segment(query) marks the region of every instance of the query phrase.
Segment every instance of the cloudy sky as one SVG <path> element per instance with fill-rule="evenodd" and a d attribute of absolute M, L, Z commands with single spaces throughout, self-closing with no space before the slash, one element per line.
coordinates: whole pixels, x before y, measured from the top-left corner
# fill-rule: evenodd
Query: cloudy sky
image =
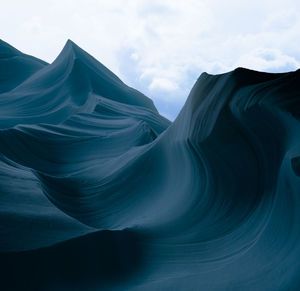
<path fill-rule="evenodd" d="M 294 70 L 300 67 L 300 0 L 253 0 L 249 1 L 233 0 L 123 0 L 69 0 L 17 1 L 12 0 L 1 3 L 0 18 L 0 38 L 22 51 L 50 62 L 54 60 L 69 38 L 95 57 L 115 73 L 127 84 L 138 89 L 153 99 L 160 113 L 173 120 L 181 108 L 192 86 L 200 74 L 204 71 L 211 73 L 222 73 L 240 66 L 272 72 L 278 72 Z"/>

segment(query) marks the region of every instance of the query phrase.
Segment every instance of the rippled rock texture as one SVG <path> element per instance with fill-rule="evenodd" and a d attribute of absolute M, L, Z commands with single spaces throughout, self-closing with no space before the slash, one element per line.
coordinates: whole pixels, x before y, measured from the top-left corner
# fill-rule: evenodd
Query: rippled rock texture
<path fill-rule="evenodd" d="M 276 74 L 257 72 L 241 68 L 221 75 L 201 74 L 179 115 L 173 123 L 161 116 L 150 99 L 128 86 L 100 63 L 69 40 L 57 59 L 51 64 L 22 53 L 4 42 L 0 43 L 0 264 L 1 290 L 240 290 L 300 290 L 300 71 Z"/>

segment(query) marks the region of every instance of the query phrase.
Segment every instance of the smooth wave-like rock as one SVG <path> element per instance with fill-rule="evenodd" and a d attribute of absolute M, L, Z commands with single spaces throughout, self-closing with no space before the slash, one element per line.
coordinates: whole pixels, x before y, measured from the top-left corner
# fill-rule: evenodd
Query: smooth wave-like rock
<path fill-rule="evenodd" d="M 242 68 L 220 75 L 201 74 L 176 120 L 172 123 L 158 113 L 152 101 L 141 93 L 129 87 L 100 63 L 69 40 L 52 65 L 24 54 L 4 42 L 0 43 L 0 275 L 4 290 L 299 290 L 300 286 L 300 177 L 300 71 L 276 74 L 257 72 Z"/>

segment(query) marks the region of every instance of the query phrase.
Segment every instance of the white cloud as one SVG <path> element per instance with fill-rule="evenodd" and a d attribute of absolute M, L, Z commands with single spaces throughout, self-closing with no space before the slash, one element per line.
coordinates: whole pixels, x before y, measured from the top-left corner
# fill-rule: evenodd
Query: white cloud
<path fill-rule="evenodd" d="M 178 89 L 178 85 L 175 83 L 170 81 L 170 80 L 162 78 L 154 78 L 149 86 L 149 89 L 152 90 L 159 89 L 169 91 L 173 91 L 177 89 Z"/>
<path fill-rule="evenodd" d="M 237 62 L 240 66 L 247 67 L 257 70 L 261 71 L 265 70 L 270 71 L 279 71 L 294 70 L 300 67 L 300 62 L 293 57 L 283 54 L 279 49 L 258 48 L 240 57 Z"/>
<path fill-rule="evenodd" d="M 137 53 L 133 53 L 129 56 L 134 60 L 136 61 L 140 58 L 139 57 Z"/>
<path fill-rule="evenodd" d="M 129 0 L 125 2 L 120 0 L 111 1 L 107 0 L 51 0 L 39 1 L 35 0 L 21 1 L 11 0 L 1 4 L 0 17 L 0 37 L 23 51 L 49 61 L 53 60 L 62 48 L 67 39 L 71 39 L 94 56 L 131 85 L 139 88 L 143 87 L 147 95 L 157 94 L 156 99 L 170 98 L 169 102 L 179 98 L 184 101 L 183 92 L 187 92 L 201 72 L 219 73 L 230 70 L 238 66 L 245 66 L 253 69 L 270 71 L 291 70 L 298 68 L 300 60 L 300 48 L 298 42 L 300 38 L 300 2 L 296 0 L 277 0 L 251 1 L 229 0 L 225 1 L 215 0 Z M 159 91 L 173 92 L 165 95 Z M 128 63 L 131 59 L 130 67 Z"/>

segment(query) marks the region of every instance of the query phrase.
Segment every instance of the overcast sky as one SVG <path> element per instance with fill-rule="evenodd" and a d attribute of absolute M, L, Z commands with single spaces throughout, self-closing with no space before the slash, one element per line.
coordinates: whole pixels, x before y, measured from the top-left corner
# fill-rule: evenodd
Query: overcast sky
<path fill-rule="evenodd" d="M 272 72 L 280 72 L 294 70 L 300 67 L 300 0 L 294 0 L 244 0 L 166 0 L 162 1 L 150 0 L 69 0 L 17 1 L 11 0 L 1 2 L 0 19 L 0 38 L 22 51 L 50 62 L 54 60 L 69 38 L 95 57 L 115 73 L 127 84 L 138 89 L 153 99 L 160 113 L 173 120 L 181 108 L 192 86 L 200 74 L 204 71 L 211 73 L 222 73 L 240 66 Z"/>

